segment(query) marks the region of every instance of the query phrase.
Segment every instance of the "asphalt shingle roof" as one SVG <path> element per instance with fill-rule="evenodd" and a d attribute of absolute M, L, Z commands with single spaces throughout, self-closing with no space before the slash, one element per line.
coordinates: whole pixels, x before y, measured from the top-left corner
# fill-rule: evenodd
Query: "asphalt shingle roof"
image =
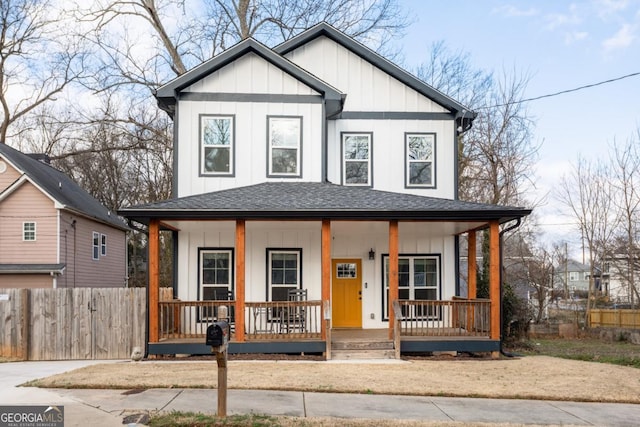
<path fill-rule="evenodd" d="M 110 211 L 96 199 L 83 189 L 70 178 L 50 165 L 37 160 L 30 156 L 10 147 L 4 143 L 0 143 L 0 155 L 26 175 L 36 184 L 67 209 L 73 210 L 86 216 L 124 230 L 128 227 L 115 213 Z"/>
<path fill-rule="evenodd" d="M 257 219 L 262 218 L 283 218 L 374 219 L 477 220 L 496 219 L 506 221 L 528 215 L 530 210 L 517 207 L 509 207 L 476 203 L 376 190 L 369 188 L 343 186 L 327 183 L 293 182 L 271 182 L 173 199 L 125 208 L 120 211 L 122 215 L 144 222 L 150 218 L 178 219 L 237 218 Z"/>

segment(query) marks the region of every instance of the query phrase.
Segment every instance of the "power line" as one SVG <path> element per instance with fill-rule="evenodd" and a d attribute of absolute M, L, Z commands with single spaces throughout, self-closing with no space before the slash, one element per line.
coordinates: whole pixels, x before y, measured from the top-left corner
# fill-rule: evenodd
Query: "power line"
<path fill-rule="evenodd" d="M 533 101 L 546 98 L 553 97 L 560 95 L 578 91 L 602 85 L 614 82 L 633 77 L 640 76 L 640 72 L 635 72 L 630 74 L 629 74 L 595 83 L 585 85 L 570 89 L 560 91 L 552 93 L 524 99 L 503 104 L 499 104 L 491 106 L 479 107 L 475 108 L 478 110 L 499 107 Z"/>

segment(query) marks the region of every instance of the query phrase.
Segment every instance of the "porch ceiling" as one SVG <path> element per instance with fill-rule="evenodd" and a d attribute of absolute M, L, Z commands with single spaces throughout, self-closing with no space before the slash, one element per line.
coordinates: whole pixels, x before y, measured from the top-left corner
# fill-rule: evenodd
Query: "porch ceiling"
<path fill-rule="evenodd" d="M 482 225 L 491 220 L 506 222 L 528 215 L 532 210 L 526 208 L 484 204 L 383 191 L 367 188 L 343 186 L 327 183 L 287 182 L 269 182 L 255 185 L 173 199 L 125 208 L 119 211 L 121 215 L 146 225 L 152 218 L 164 221 L 187 220 L 233 220 L 237 219 L 254 220 L 318 220 L 323 219 L 338 220 L 375 221 L 399 220 L 414 221 L 462 222 L 461 231 L 471 229 L 470 223 Z"/>

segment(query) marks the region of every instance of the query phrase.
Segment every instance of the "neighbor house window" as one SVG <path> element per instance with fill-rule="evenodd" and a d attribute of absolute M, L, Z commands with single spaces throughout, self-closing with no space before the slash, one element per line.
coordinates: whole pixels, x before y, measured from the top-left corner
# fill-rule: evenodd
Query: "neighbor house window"
<path fill-rule="evenodd" d="M 200 157 L 201 161 L 200 170 L 202 175 L 228 175 L 230 176 L 234 174 L 234 116 L 206 115 L 200 115 Z"/>
<path fill-rule="evenodd" d="M 106 256 L 107 254 L 107 237 L 105 234 L 101 234 L 101 256 Z"/>
<path fill-rule="evenodd" d="M 399 256 L 398 275 L 398 295 L 400 300 L 440 300 L 440 255 L 413 255 L 411 256 Z M 383 318 L 388 319 L 389 274 L 389 256 L 384 254 L 383 259 L 384 271 Z M 414 309 L 411 313 L 407 312 L 402 314 L 410 318 L 425 317 L 434 317 L 438 315 L 435 311 L 429 312 L 423 312 Z"/>
<path fill-rule="evenodd" d="M 36 223 L 34 222 L 23 222 L 23 241 L 35 241 L 36 239 Z"/>
<path fill-rule="evenodd" d="M 297 177 L 301 177 L 301 163 L 302 117 L 268 117 L 268 176 Z"/>
<path fill-rule="evenodd" d="M 285 250 L 279 249 L 267 249 L 267 258 L 268 291 L 271 301 L 284 301 L 288 300 L 288 291 L 301 288 L 301 249 L 289 249 Z"/>
<path fill-rule="evenodd" d="M 92 257 L 94 260 L 98 260 L 99 258 L 100 242 L 100 233 L 96 232 L 93 232 L 92 245 Z"/>
<path fill-rule="evenodd" d="M 231 249 L 200 249 L 199 253 L 200 275 L 200 292 L 201 300 L 227 300 L 232 299 L 233 259 L 233 253 Z"/>
<path fill-rule="evenodd" d="M 569 280 L 572 281 L 578 281 L 579 279 L 579 272 L 569 272 Z"/>
<path fill-rule="evenodd" d="M 436 136 L 432 133 L 407 133 L 405 136 L 405 151 L 406 155 L 405 174 L 405 182 L 407 187 L 435 187 L 435 154 Z"/>
<path fill-rule="evenodd" d="M 371 161 L 372 155 L 372 133 L 342 133 L 342 157 L 343 185 L 366 186 L 372 186 L 372 181 Z"/>

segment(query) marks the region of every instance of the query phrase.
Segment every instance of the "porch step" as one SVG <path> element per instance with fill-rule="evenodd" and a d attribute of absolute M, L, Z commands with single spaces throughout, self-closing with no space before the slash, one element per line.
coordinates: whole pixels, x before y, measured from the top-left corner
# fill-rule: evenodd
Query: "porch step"
<path fill-rule="evenodd" d="M 361 349 L 357 350 L 338 350 L 332 349 L 331 356 L 331 360 L 355 360 L 378 359 L 395 359 L 395 352 L 393 349 L 389 350 L 374 349 L 374 350 Z"/>
<path fill-rule="evenodd" d="M 389 340 L 353 340 L 351 341 L 332 341 L 331 345 L 333 351 L 338 350 L 351 350 L 355 351 L 378 350 L 393 350 L 393 341 Z"/>

